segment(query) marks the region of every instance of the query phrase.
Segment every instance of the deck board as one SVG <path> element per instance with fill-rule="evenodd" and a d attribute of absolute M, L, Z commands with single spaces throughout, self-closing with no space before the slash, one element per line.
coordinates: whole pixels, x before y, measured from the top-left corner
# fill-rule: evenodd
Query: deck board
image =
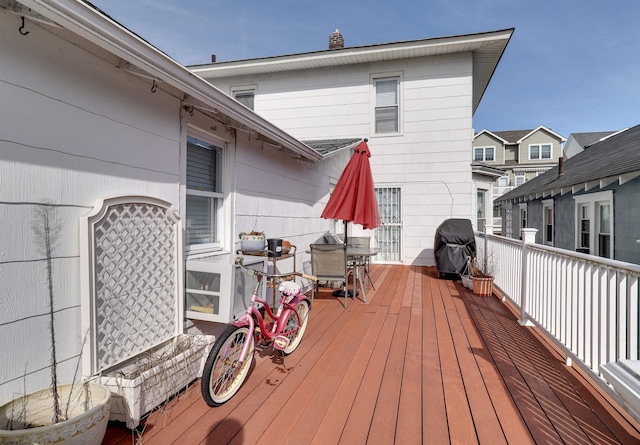
<path fill-rule="evenodd" d="M 439 279 L 434 268 L 394 265 L 373 265 L 370 274 L 376 288 L 368 287 L 366 305 L 360 298 L 350 299 L 345 309 L 342 300 L 331 295 L 332 289 L 323 289 L 315 299 L 305 337 L 297 350 L 284 359 L 267 347 L 259 347 L 250 376 L 236 396 L 221 407 L 209 408 L 200 395 L 199 381 L 145 419 L 140 431 L 133 433 L 116 422 L 110 423 L 103 445 L 123 445 L 141 443 L 148 445 L 183 444 L 385 444 L 584 444 L 619 444 L 640 443 L 639 426 L 579 371 L 564 364 L 562 354 L 538 329 L 520 327 L 512 307 L 494 297 L 478 298 L 455 281 Z"/>

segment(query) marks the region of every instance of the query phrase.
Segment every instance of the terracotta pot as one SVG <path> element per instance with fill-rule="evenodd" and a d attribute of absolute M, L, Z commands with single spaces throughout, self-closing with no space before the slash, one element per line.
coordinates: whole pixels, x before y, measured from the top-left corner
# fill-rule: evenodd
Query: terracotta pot
<path fill-rule="evenodd" d="M 480 277 L 472 276 L 473 290 L 474 294 L 485 297 L 491 296 L 493 293 L 493 287 L 494 277 Z"/>

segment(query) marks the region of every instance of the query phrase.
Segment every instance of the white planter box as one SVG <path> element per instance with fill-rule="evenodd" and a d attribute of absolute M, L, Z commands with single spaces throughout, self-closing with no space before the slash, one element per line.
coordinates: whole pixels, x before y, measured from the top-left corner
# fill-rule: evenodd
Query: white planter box
<path fill-rule="evenodd" d="M 194 380 L 202 376 L 204 364 L 216 337 L 208 335 L 187 335 L 183 334 L 176 337 L 166 344 L 151 353 L 146 353 L 131 360 L 103 375 L 99 381 L 112 391 L 110 420 L 126 422 L 127 427 L 132 429 L 138 426 L 142 416 L 164 403 Z M 176 344 L 185 340 L 190 341 L 190 347 L 174 357 L 169 357 Z M 133 374 L 138 366 L 157 361 L 158 363 L 133 378 L 125 377 Z M 166 356 L 166 359 L 158 359 Z"/>

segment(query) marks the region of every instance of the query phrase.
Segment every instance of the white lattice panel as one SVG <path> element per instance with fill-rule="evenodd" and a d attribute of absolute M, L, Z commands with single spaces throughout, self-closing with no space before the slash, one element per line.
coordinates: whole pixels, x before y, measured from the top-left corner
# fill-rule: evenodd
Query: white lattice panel
<path fill-rule="evenodd" d="M 86 258 L 82 258 L 84 281 L 83 292 L 88 294 L 88 301 L 83 302 L 83 323 L 91 334 L 89 349 L 85 348 L 83 360 L 85 374 L 94 374 L 116 365 L 169 339 L 181 332 L 181 302 L 182 298 L 180 221 L 168 202 L 148 197 L 135 197 L 114 198 L 98 202 L 92 213 L 84 219 L 81 229 L 87 234 Z"/>

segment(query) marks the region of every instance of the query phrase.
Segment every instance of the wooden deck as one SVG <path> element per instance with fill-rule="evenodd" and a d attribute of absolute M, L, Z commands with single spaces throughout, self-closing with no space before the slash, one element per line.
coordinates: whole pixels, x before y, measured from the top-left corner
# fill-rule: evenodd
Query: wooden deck
<path fill-rule="evenodd" d="M 103 444 L 296 444 L 532 444 L 640 444 L 639 426 L 621 412 L 576 369 L 565 366 L 563 357 L 534 329 L 519 326 L 511 310 L 496 297 L 482 298 L 473 295 L 458 282 L 438 279 L 434 268 L 402 266 L 374 265 L 372 272 L 376 290 L 368 288 L 367 304 L 351 299 L 347 308 L 326 289 L 314 302 L 307 332 L 298 350 L 284 360 L 269 349 L 258 351 L 254 369 L 237 395 L 220 408 L 208 408 L 200 395 L 199 382 L 148 417 L 138 432 L 133 433 L 117 423 L 110 424 Z"/>

